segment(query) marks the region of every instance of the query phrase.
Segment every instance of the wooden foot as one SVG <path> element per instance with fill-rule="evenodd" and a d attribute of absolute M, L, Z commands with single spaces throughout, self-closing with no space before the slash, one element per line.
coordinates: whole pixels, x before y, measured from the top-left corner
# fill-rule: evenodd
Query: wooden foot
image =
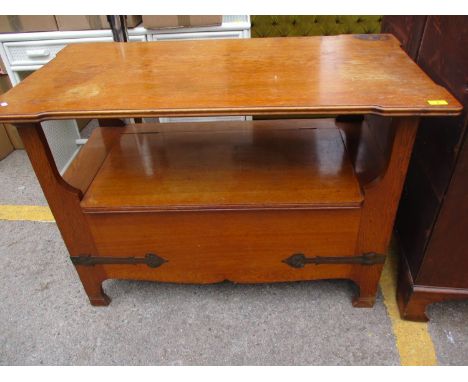
<path fill-rule="evenodd" d="M 100 296 L 92 296 L 88 295 L 89 300 L 92 306 L 107 306 L 110 304 L 111 300 L 102 290 Z"/>
<path fill-rule="evenodd" d="M 411 292 L 406 301 L 403 300 L 403 295 L 407 293 L 398 290 L 398 304 L 401 318 L 408 320 L 422 322 L 426 322 L 429 320 L 426 314 L 426 308 L 430 302 L 422 296 L 417 293 Z"/>
<path fill-rule="evenodd" d="M 413 280 L 405 257 L 401 254 L 399 265 L 398 274 L 397 297 L 397 301 L 401 318 L 403 319 L 422 322 L 427 322 L 428 318 L 425 312 L 427 305 L 431 302 L 424 298 L 424 294 L 422 294 L 415 292 Z"/>
<path fill-rule="evenodd" d="M 426 309 L 429 304 L 450 300 L 455 300 L 468 299 L 468 289 L 450 288 L 435 287 L 422 285 L 415 285 L 414 281 L 407 262 L 406 258 L 403 254 L 400 258 L 400 263 L 398 275 L 397 300 L 401 318 L 412 321 L 427 322 L 429 319 L 426 313 Z"/>
<path fill-rule="evenodd" d="M 381 272 L 383 265 L 379 265 L 367 266 L 362 266 L 360 271 L 358 275 L 353 280 L 359 289 L 358 292 L 353 299 L 352 303 L 354 307 L 365 308 L 373 308 L 378 290 L 378 285 L 380 278 Z"/>
<path fill-rule="evenodd" d="M 422 322 L 427 322 L 429 319 L 426 313 L 427 306 L 434 303 L 450 300 L 457 300 L 468 299 L 468 290 L 466 289 L 432 287 L 428 286 L 414 285 L 410 278 L 409 282 L 404 280 L 403 276 L 401 275 L 397 290 L 397 300 L 401 318 L 408 320 Z"/>
<path fill-rule="evenodd" d="M 354 307 L 363 308 L 371 308 L 374 306 L 375 300 L 375 295 L 373 296 L 363 296 L 361 294 L 357 295 L 353 298 L 352 304 Z"/>
<path fill-rule="evenodd" d="M 82 266 L 75 266 L 78 273 L 85 291 L 88 296 L 91 305 L 96 306 L 108 306 L 111 300 L 104 292 L 102 287 L 102 283 L 105 279 L 102 271 L 99 266 L 90 267 Z"/>
<path fill-rule="evenodd" d="M 100 283 L 87 284 L 86 286 L 83 282 L 83 286 L 88 296 L 91 305 L 96 306 L 107 306 L 110 304 L 111 300 L 104 292 L 102 286 L 102 282 L 98 282 Z"/>
<path fill-rule="evenodd" d="M 352 303 L 353 307 L 364 308 L 372 308 L 374 305 L 376 297 L 377 290 L 377 286 L 374 290 L 367 289 L 362 287 L 358 285 L 359 290 L 358 292 L 354 297 Z"/>

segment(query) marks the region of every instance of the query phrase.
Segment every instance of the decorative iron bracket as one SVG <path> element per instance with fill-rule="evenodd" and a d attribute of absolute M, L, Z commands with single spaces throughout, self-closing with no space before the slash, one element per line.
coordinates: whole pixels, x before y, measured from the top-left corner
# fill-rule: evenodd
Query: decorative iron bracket
<path fill-rule="evenodd" d="M 294 268 L 303 268 L 305 265 L 310 264 L 320 265 L 321 264 L 356 264 L 365 265 L 384 264 L 386 256 L 384 255 L 373 253 L 366 253 L 362 255 L 358 256 L 327 257 L 323 257 L 319 256 L 315 257 L 307 257 L 301 253 L 297 253 L 283 260 L 282 262 Z"/>
<path fill-rule="evenodd" d="M 86 255 L 72 256 L 70 257 L 72 262 L 74 265 L 91 266 L 105 264 L 145 264 L 151 268 L 156 268 L 167 262 L 165 259 L 153 253 L 148 253 L 143 257 L 111 257 Z"/>

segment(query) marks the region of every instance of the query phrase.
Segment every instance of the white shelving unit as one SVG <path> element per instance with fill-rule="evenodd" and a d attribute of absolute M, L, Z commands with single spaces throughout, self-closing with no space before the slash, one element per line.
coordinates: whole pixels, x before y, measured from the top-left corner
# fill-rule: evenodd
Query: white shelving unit
<path fill-rule="evenodd" d="M 68 44 L 113 41 L 111 29 L 104 30 L 64 31 L 17 33 L 0 34 L 0 55 L 4 63 L 13 86 L 15 86 L 30 74 L 54 58 L 56 54 Z M 142 26 L 129 29 L 129 41 L 151 41 L 201 39 L 250 38 L 250 17 L 245 15 L 223 16 L 222 25 L 209 27 L 187 28 L 173 28 L 157 30 L 146 29 Z M 77 122 L 73 120 L 43 122 L 43 128 L 59 171 L 64 172 L 85 141 L 81 138 Z M 176 119 L 160 118 L 160 122 L 187 121 L 199 120 L 194 118 Z M 223 119 L 243 119 L 246 117 L 225 117 Z"/>

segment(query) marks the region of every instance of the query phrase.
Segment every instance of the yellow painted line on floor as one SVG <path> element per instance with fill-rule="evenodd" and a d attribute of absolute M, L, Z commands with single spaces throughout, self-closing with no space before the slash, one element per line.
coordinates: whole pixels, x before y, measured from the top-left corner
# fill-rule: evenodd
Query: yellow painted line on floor
<path fill-rule="evenodd" d="M 28 221 L 51 222 L 56 222 L 48 206 L 42 206 L 20 205 L 0 205 L 0 220 L 19 221 Z"/>
<path fill-rule="evenodd" d="M 400 357 L 400 361 L 401 365 L 408 366 L 437 365 L 437 360 L 434 345 L 428 331 L 428 324 L 403 320 L 400 317 L 396 299 L 397 271 L 397 257 L 394 250 L 391 250 L 384 267 L 380 282 L 380 286 L 382 291 L 386 308 L 392 323 L 392 327 L 396 340 L 396 344 Z"/>

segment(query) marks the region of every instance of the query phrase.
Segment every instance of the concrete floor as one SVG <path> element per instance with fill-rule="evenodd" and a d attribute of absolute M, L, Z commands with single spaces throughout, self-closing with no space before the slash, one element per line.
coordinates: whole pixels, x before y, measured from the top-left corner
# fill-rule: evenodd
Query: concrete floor
<path fill-rule="evenodd" d="M 226 284 L 198 286 L 108 280 L 103 289 L 114 299 L 109 307 L 96 308 L 89 305 L 55 224 L 29 221 L 0 221 L 0 364 L 5 365 L 316 365 L 399 365 L 400 359 L 392 326 L 380 292 L 374 309 L 354 309 L 350 302 L 355 286 L 348 281 L 328 281 L 257 285 L 240 285 Z M 439 365 L 468 365 L 468 301 L 437 303 L 429 307 L 429 332 L 434 343 Z M 6 204 L 47 205 L 24 151 L 16 151 L 0 163 L 0 207 Z"/>

